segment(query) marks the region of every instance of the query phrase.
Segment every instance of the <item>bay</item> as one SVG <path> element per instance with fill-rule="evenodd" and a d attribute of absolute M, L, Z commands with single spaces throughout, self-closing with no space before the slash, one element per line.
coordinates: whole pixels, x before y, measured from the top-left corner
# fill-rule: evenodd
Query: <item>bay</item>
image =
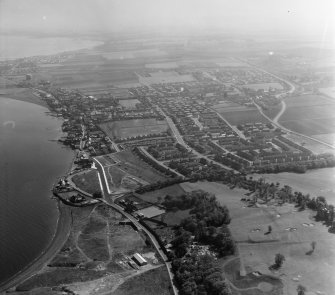
<path fill-rule="evenodd" d="M 52 117 L 45 112 L 49 111 L 44 107 L 29 103 L 0 97 L 0 283 L 6 280 L 23 269 L 35 259 L 51 242 L 57 226 L 58 213 L 56 201 L 51 199 L 51 189 L 54 182 L 68 170 L 73 158 L 73 152 L 60 144 L 56 140 L 61 137 L 61 119 Z"/>

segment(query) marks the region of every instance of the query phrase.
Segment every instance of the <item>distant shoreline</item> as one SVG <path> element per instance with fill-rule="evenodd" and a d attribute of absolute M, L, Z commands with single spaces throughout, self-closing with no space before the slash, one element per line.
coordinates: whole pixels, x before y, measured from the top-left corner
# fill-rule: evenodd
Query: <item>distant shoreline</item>
<path fill-rule="evenodd" d="M 36 258 L 18 272 L 6 280 L 0 283 L 0 293 L 2 294 L 8 290 L 18 285 L 32 276 L 54 257 L 66 241 L 70 233 L 72 222 L 72 218 L 71 209 L 57 200 L 58 217 L 57 220 L 56 229 L 48 245 Z M 6 93 L 1 93 L 1 87 L 0 90 L 0 98 L 11 99 L 30 103 L 41 106 L 49 110 L 50 109 L 46 102 L 39 97 L 28 92 L 33 90 L 27 87 L 27 95 L 23 94 L 19 95 L 14 91 L 17 89 L 22 89 L 24 88 L 13 87 L 11 88 L 4 88 Z M 70 164 L 70 168 L 63 172 L 66 174 L 68 173 L 71 168 L 74 160 Z M 71 51 L 74 52 L 88 48 L 75 49 Z M 92 48 L 100 45 L 98 44 L 91 47 Z M 57 53 L 53 53 L 48 55 L 58 54 Z M 14 57 L 12 60 L 19 59 Z M 33 57 L 38 55 L 29 55 Z M 76 157 L 73 154 L 73 159 Z M 66 51 L 61 51 L 60 53 Z"/>
<path fill-rule="evenodd" d="M 97 40 L 97 38 L 86 38 L 82 37 L 78 38 L 74 38 L 73 36 L 34 36 L 27 34 L 26 35 L 22 34 L 18 35 L 0 34 L 0 43 L 2 39 L 11 38 L 12 42 L 8 41 L 8 46 L 3 48 L 2 56 L 0 54 L 0 62 L 11 61 L 18 59 L 20 59 L 38 56 L 50 56 L 63 53 L 74 52 L 87 49 L 91 49 L 98 46 L 102 45 L 106 42 L 102 40 Z M 21 39 L 19 38 L 29 40 L 30 38 L 30 43 L 39 40 L 45 40 L 44 44 L 35 44 L 34 48 L 39 48 L 40 51 L 36 51 L 28 46 L 28 52 L 21 52 L 16 49 L 20 47 L 19 41 L 14 39 Z M 63 44 L 67 42 L 68 47 L 62 48 L 58 48 L 53 44 Z M 59 42 L 54 42 L 59 38 Z"/>

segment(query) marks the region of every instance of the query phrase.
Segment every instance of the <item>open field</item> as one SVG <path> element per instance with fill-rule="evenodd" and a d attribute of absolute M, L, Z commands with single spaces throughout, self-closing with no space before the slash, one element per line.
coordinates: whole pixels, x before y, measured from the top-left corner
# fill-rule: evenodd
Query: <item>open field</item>
<path fill-rule="evenodd" d="M 335 124 L 335 117 L 334 113 L 335 109 L 335 102 L 333 102 L 328 98 L 316 95 L 307 95 L 301 96 L 291 97 L 286 100 L 287 108 L 283 115 L 281 116 L 279 121 L 284 127 L 303 134 L 310 135 L 329 134 L 334 132 Z"/>
<path fill-rule="evenodd" d="M 174 184 L 176 185 L 169 186 L 162 189 L 144 193 L 145 194 L 138 195 L 138 197 L 147 202 L 160 204 L 164 199 L 166 195 L 175 196 L 180 196 L 184 194 L 185 194 L 185 192 L 179 184 Z"/>
<path fill-rule="evenodd" d="M 309 139 L 301 136 L 290 133 L 283 136 L 301 145 L 310 150 L 314 153 L 318 154 L 325 153 L 335 153 L 335 150 L 322 144 Z M 335 141 L 334 134 L 323 134 L 321 135 L 313 135 L 313 138 L 315 138 L 335 145 Z"/>
<path fill-rule="evenodd" d="M 168 130 L 168 126 L 165 120 L 159 121 L 155 119 L 136 119 L 132 120 L 118 121 L 104 123 L 99 126 L 108 136 L 114 140 L 118 139 L 122 139 L 146 135 L 163 133 Z"/>
<path fill-rule="evenodd" d="M 247 274 L 256 271 L 281 278 L 284 285 L 284 294 L 296 294 L 296 289 L 299 283 L 305 286 L 311 295 L 322 294 L 335 294 L 335 284 L 333 277 L 335 270 L 335 254 L 333 250 L 335 246 L 335 235 L 328 233 L 328 228 L 319 222 L 314 221 L 313 214 L 309 209 L 298 213 L 294 205 L 286 204 L 282 206 L 269 205 L 256 208 L 247 208 L 239 199 L 244 196 L 245 190 L 231 190 L 222 184 L 216 183 L 200 182 L 202 183 L 186 183 L 181 185 L 187 190 L 202 189 L 215 194 L 220 202 L 228 206 L 232 219 L 230 226 L 234 239 L 238 241 L 239 253 Z M 274 263 L 274 258 L 277 253 L 281 253 L 287 258 L 282 267 L 277 271 L 270 271 L 269 267 Z M 313 254 L 311 250 L 311 241 L 317 241 L 317 245 Z M 265 235 L 268 225 L 272 226 L 272 233 Z M 283 180 L 282 184 L 286 184 Z"/>
<path fill-rule="evenodd" d="M 141 102 L 137 99 L 126 99 L 124 100 L 120 100 L 119 103 L 121 106 L 128 110 L 131 110 L 136 109 L 136 105 L 140 103 Z"/>
<path fill-rule="evenodd" d="M 128 191 L 149 183 L 153 183 L 159 181 L 164 181 L 166 178 L 166 176 L 159 172 L 155 170 L 150 166 L 130 151 L 123 151 L 121 152 L 115 153 L 97 157 L 97 158 L 104 167 L 107 179 L 108 184 L 111 191 Z"/>
<path fill-rule="evenodd" d="M 195 79 L 192 75 L 188 74 L 181 75 L 176 72 L 172 71 L 168 71 L 170 72 L 154 72 L 150 74 L 150 77 L 147 77 L 139 76 L 139 82 L 145 85 L 157 84 L 162 83 L 178 83 L 194 81 Z"/>
<path fill-rule="evenodd" d="M 242 105 L 235 103 L 227 101 L 222 101 L 212 107 L 214 110 L 220 113 L 236 111 L 245 111 L 255 109 L 257 108 L 252 108 L 252 109 Z"/>
<path fill-rule="evenodd" d="M 119 222 L 124 219 L 120 214 L 108 207 L 101 205 L 95 207 L 75 208 L 71 208 L 73 217 L 73 224 L 69 238 L 58 253 L 42 271 L 36 274 L 18 286 L 17 290 L 32 290 L 33 294 L 38 294 L 35 288 L 42 288 L 41 294 L 49 294 L 46 287 L 62 286 L 66 285 L 69 290 L 77 291 L 81 294 L 89 293 L 88 290 L 95 291 L 105 286 L 108 290 L 112 290 L 111 286 L 116 287 L 124 282 L 128 276 L 135 276 L 156 267 L 159 263 L 156 258 L 156 254 L 152 247 L 145 242 L 145 236 L 136 231 L 129 225 L 120 225 Z M 132 255 L 136 251 L 148 256 L 148 265 L 142 268 L 136 269 L 129 267 L 127 255 Z"/>
<path fill-rule="evenodd" d="M 163 267 L 156 268 L 148 271 L 142 274 L 135 277 L 129 279 L 121 285 L 117 290 L 109 295 L 158 295 L 156 294 L 163 295 L 172 295 L 173 293 L 172 289 L 170 285 L 168 274 L 166 268 L 162 266 Z"/>
<path fill-rule="evenodd" d="M 310 170 L 303 174 L 288 173 L 268 174 L 257 174 L 251 175 L 255 178 L 264 177 L 268 182 L 272 182 L 276 183 L 277 181 L 282 184 L 286 184 L 291 186 L 293 190 L 300 191 L 306 194 L 309 193 L 313 197 L 322 196 L 326 197 L 328 203 L 335 205 L 335 184 L 334 180 L 335 174 L 335 168 L 321 168 L 323 169 Z"/>
<path fill-rule="evenodd" d="M 145 67 L 151 69 L 174 69 L 179 67 L 179 65 L 175 62 L 166 62 L 164 63 L 155 63 L 145 64 Z"/>
<path fill-rule="evenodd" d="M 261 115 L 259 111 L 256 109 L 245 109 L 247 110 L 237 111 L 230 111 L 228 112 L 224 111 L 220 111 L 220 113 L 230 124 L 235 125 L 243 124 L 248 123 L 254 123 L 259 122 L 268 123 L 269 121 Z"/>
<path fill-rule="evenodd" d="M 271 88 L 282 90 L 283 88 L 283 87 L 280 83 L 274 82 L 272 83 L 264 83 L 250 84 L 242 85 L 242 88 L 247 88 L 252 89 L 256 91 L 261 89 L 265 90 L 269 90 Z"/>
<path fill-rule="evenodd" d="M 326 88 L 320 88 L 319 91 L 324 94 L 330 97 L 335 99 L 335 87 L 328 87 Z"/>
<path fill-rule="evenodd" d="M 78 188 L 82 189 L 82 190 L 91 194 L 101 191 L 100 185 L 98 177 L 98 171 L 96 170 L 90 170 L 89 172 L 85 172 L 77 174 L 72 177 L 72 180 Z"/>

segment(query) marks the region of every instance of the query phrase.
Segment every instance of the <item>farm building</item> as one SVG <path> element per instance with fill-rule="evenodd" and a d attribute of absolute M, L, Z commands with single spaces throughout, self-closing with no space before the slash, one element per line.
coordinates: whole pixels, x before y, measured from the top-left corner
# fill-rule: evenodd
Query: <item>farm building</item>
<path fill-rule="evenodd" d="M 133 258 L 134 261 L 140 266 L 146 265 L 147 263 L 147 262 L 139 253 L 135 253 L 132 258 Z"/>

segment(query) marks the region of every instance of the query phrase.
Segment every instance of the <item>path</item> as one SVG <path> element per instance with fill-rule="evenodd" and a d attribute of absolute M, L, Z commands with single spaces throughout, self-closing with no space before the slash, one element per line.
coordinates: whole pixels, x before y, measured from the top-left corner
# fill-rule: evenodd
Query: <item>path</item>
<path fill-rule="evenodd" d="M 155 162 L 159 165 L 165 168 L 166 169 L 173 171 L 175 173 L 183 179 L 186 177 L 175 170 L 168 167 L 166 165 L 159 161 L 155 158 L 149 153 L 145 149 L 144 147 L 139 147 L 140 150 L 149 158 Z"/>
<path fill-rule="evenodd" d="M 282 115 L 283 115 L 286 110 L 286 102 L 283 100 L 281 100 L 281 104 L 282 106 L 280 111 L 273 120 L 273 123 L 274 121 L 277 125 L 278 123 L 278 121 Z"/>
<path fill-rule="evenodd" d="M 262 109 L 258 104 L 253 101 L 254 104 L 257 108 L 263 117 L 264 117 L 271 122 L 272 122 L 272 124 L 286 132 L 289 133 L 303 137 L 313 141 L 317 142 L 333 149 L 335 149 L 335 146 L 332 145 L 317 139 L 300 133 L 293 131 L 282 126 L 281 124 L 277 123 L 266 115 L 264 113 Z"/>
<path fill-rule="evenodd" d="M 171 284 L 173 289 L 174 295 L 178 295 L 178 290 L 176 286 L 174 284 L 174 275 L 171 270 L 171 264 L 172 263 L 168 262 L 168 258 L 162 250 L 158 242 L 154 236 L 144 227 L 140 224 L 136 218 L 130 214 L 124 211 L 124 208 L 114 203 L 108 202 L 105 197 L 106 197 L 106 192 L 109 196 L 110 195 L 108 185 L 107 178 L 104 172 L 103 166 L 102 165 L 98 160 L 94 159 L 95 162 L 98 163 L 98 167 L 97 167 L 100 173 L 100 174 L 104 175 L 102 183 L 102 188 L 103 198 L 101 201 L 108 206 L 119 212 L 122 215 L 131 221 L 136 227 L 137 228 L 144 232 L 150 240 L 152 244 L 156 249 L 158 253 L 161 257 L 165 264 L 168 272 Z"/>

